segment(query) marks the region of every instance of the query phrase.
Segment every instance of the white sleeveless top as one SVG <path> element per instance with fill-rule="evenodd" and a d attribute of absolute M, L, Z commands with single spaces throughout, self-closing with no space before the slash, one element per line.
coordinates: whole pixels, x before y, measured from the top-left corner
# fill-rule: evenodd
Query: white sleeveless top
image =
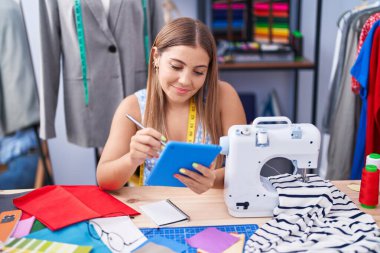
<path fill-rule="evenodd" d="M 141 116 L 142 121 L 143 121 L 144 111 L 145 113 L 146 102 L 146 98 L 147 94 L 146 89 L 143 89 L 136 92 L 135 91 L 135 96 L 137 97 L 140 108 Z M 144 172 L 143 181 L 143 185 L 146 185 L 146 181 L 148 177 L 149 177 L 157 159 L 155 158 L 151 158 L 153 159 L 146 159 L 145 162 Z M 201 122 L 199 122 L 197 128 L 196 135 L 194 141 L 194 143 L 202 143 L 203 129 Z M 211 138 L 208 133 L 206 136 L 204 144 L 211 144 Z"/>

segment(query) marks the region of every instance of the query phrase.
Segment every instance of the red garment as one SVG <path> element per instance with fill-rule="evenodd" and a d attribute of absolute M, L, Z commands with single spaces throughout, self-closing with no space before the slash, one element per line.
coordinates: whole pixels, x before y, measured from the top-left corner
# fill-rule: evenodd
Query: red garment
<path fill-rule="evenodd" d="M 369 17 L 366 22 L 363 26 L 361 32 L 358 45 L 357 54 L 358 55 L 359 55 L 361 48 L 372 26 L 376 21 L 380 20 L 380 13 L 376 13 Z M 353 76 L 352 78 L 352 82 L 351 86 L 352 90 L 355 94 L 359 94 L 360 88 L 360 84 Z"/>
<path fill-rule="evenodd" d="M 380 28 L 377 28 L 374 35 L 371 51 L 370 63 L 369 80 L 368 86 L 367 107 L 367 115 L 366 138 L 366 144 L 365 155 L 372 153 L 380 153 L 380 61 Z"/>
<path fill-rule="evenodd" d="M 56 230 L 75 223 L 95 218 L 104 217 L 123 216 L 121 215 L 132 216 L 138 215 L 139 213 L 96 186 L 45 186 L 13 200 L 14 205 L 23 211 L 35 216 L 39 221 L 52 230 Z"/>

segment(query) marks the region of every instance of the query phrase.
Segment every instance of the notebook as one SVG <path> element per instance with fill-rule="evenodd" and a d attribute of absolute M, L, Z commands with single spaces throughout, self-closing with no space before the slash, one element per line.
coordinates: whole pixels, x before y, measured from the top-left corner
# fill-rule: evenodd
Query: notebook
<path fill-rule="evenodd" d="M 140 207 L 143 212 L 144 213 L 150 218 L 159 226 L 163 226 L 173 224 L 179 222 L 185 221 L 189 221 L 190 217 L 185 213 L 171 201 L 168 199 L 160 201 L 144 205 Z"/>

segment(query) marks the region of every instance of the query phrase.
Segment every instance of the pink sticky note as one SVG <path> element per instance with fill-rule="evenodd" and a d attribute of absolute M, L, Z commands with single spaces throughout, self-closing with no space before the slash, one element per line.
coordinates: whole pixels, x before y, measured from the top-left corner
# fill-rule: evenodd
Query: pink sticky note
<path fill-rule="evenodd" d="M 187 243 L 192 247 L 201 249 L 206 251 L 210 253 L 217 253 L 222 252 L 228 248 L 239 240 L 239 238 L 233 236 L 225 232 L 223 232 L 215 228 L 211 227 L 206 229 L 190 238 L 186 239 Z"/>
<path fill-rule="evenodd" d="M 20 238 L 25 236 L 29 234 L 35 220 L 35 218 L 33 215 L 32 217 L 22 220 L 19 221 L 11 237 L 16 238 Z"/>

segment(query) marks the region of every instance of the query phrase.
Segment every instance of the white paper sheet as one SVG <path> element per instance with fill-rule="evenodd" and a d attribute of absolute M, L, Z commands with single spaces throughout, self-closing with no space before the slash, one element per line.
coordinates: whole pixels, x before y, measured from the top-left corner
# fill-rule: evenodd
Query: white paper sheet
<path fill-rule="evenodd" d="M 136 240 L 138 240 L 129 246 L 125 245 L 121 252 L 125 253 L 130 252 L 135 249 L 146 241 L 148 239 L 144 235 L 132 221 L 129 216 L 118 216 L 120 217 L 99 218 L 90 220 L 90 223 L 94 221 L 105 231 L 108 233 L 115 233 L 121 236 L 126 244 L 130 243 Z M 107 237 L 107 235 L 103 233 L 101 239 L 107 246 L 112 252 L 117 252 L 112 249 L 109 244 Z"/>

